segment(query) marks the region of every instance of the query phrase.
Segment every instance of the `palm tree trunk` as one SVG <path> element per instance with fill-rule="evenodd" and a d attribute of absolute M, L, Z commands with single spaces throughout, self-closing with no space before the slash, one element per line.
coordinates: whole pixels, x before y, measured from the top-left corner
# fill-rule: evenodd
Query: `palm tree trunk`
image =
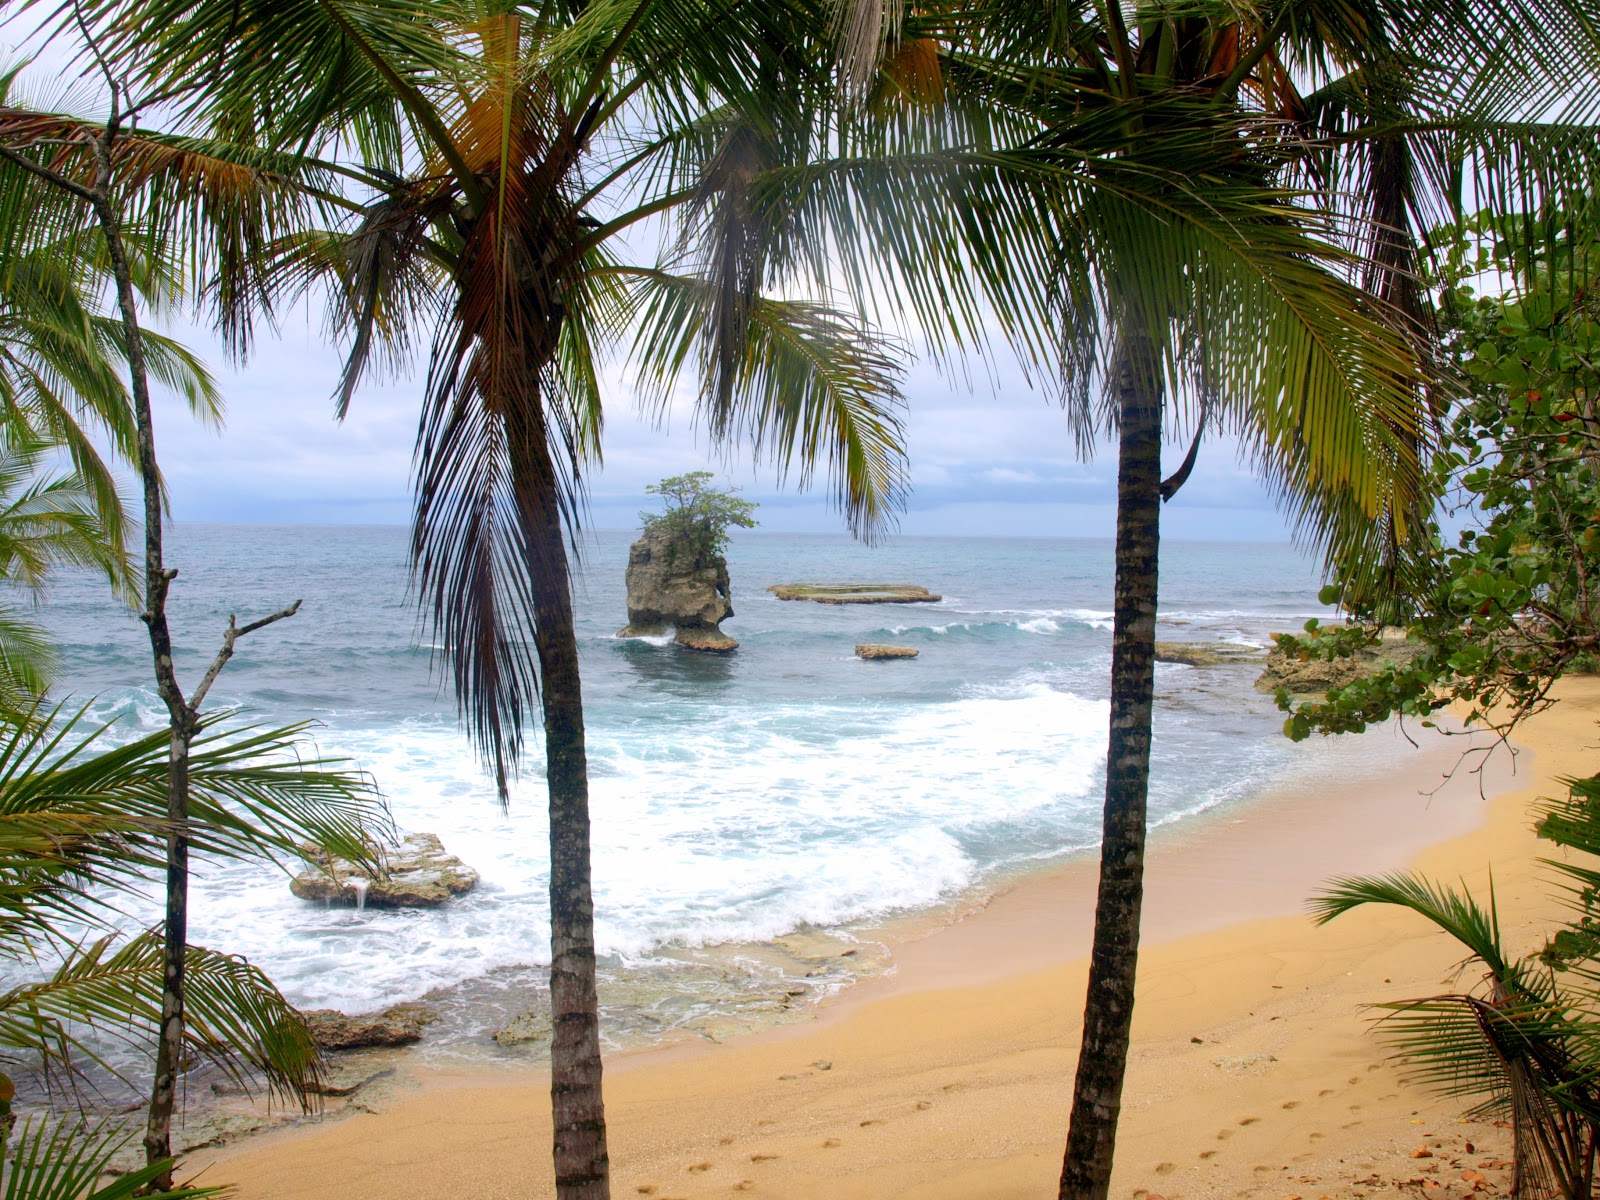
<path fill-rule="evenodd" d="M 596 973 L 587 768 L 581 684 L 564 533 L 553 488 L 539 488 L 529 509 L 540 682 L 545 736 L 549 814 L 552 1026 L 551 1081 L 554 1162 L 558 1200 L 610 1200 L 609 1167 L 603 1097 Z M 528 439 L 537 477 L 555 478 L 542 428 Z"/>
<path fill-rule="evenodd" d="M 1109 737 L 1100 876 L 1083 1032 L 1059 1200 L 1103 1200 L 1108 1195 L 1132 1019 L 1142 900 L 1153 698 L 1155 618 L 1157 608 L 1162 384 L 1147 341 L 1125 338 L 1115 362 L 1120 424 L 1114 618 Z"/>

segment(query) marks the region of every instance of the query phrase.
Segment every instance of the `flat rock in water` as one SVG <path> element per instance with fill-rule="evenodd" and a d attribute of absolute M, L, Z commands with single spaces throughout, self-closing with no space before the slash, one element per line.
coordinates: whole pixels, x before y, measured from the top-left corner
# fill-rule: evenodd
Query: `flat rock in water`
<path fill-rule="evenodd" d="M 806 600 L 829 605 L 899 603 L 929 603 L 941 601 L 943 597 L 917 585 L 901 584 L 852 583 L 823 585 L 797 584 L 775 584 L 766 589 L 780 600 Z"/>
<path fill-rule="evenodd" d="M 855 646 L 855 655 L 865 660 L 892 659 L 905 659 L 918 657 L 919 650 L 912 647 L 884 644 L 863 643 Z"/>
<path fill-rule="evenodd" d="M 1248 661 L 1259 661 L 1262 657 L 1262 652 L 1252 647 L 1240 646 L 1223 643 L 1213 643 L 1158 641 L 1155 645 L 1155 661 L 1160 662 L 1205 667 Z"/>
<path fill-rule="evenodd" d="M 369 1047 L 406 1045 L 419 1041 L 426 1026 L 438 1018 L 432 1009 L 422 1005 L 398 1005 L 378 1013 L 351 1016 L 333 1009 L 308 1010 L 303 1015 L 317 1045 L 324 1050 L 343 1050 Z"/>
<path fill-rule="evenodd" d="M 674 643 L 692 651 L 718 653 L 727 653 L 738 649 L 739 642 L 715 626 L 679 626 L 675 632 Z"/>
<path fill-rule="evenodd" d="M 520 1014 L 492 1035 L 494 1040 L 501 1045 L 508 1047 L 549 1041 L 551 1034 L 551 1022 L 548 1010 L 532 1009 Z"/>
<path fill-rule="evenodd" d="M 408 834 L 398 846 L 383 852 L 384 871 L 376 875 L 364 867 L 333 856 L 313 846 L 307 852 L 320 869 L 306 871 L 291 880 L 290 889 L 300 899 L 319 900 L 343 906 L 371 905 L 375 907 L 436 907 L 475 888 L 479 880 L 478 873 L 455 856 L 446 852 L 438 836 L 427 833 Z"/>

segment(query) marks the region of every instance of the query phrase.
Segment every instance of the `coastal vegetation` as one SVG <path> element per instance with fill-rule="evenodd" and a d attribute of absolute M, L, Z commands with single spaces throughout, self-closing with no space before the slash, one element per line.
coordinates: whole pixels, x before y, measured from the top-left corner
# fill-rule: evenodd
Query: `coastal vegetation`
<path fill-rule="evenodd" d="M 1439 321 L 1457 398 L 1442 416 L 1428 483 L 1439 513 L 1426 527 L 1427 553 L 1407 569 L 1410 588 L 1382 593 L 1340 577 L 1326 589 L 1353 621 L 1280 639 L 1281 652 L 1337 666 L 1364 652 L 1392 625 L 1402 625 L 1414 651 L 1311 701 L 1278 692 L 1288 737 L 1359 732 L 1394 716 L 1436 728 L 1435 714 L 1452 705 L 1467 724 L 1507 738 L 1523 720 L 1554 703 L 1550 690 L 1568 673 L 1593 669 L 1600 642 L 1594 587 L 1600 560 L 1600 443 L 1597 309 L 1593 297 L 1600 212 L 1592 198 L 1573 207 L 1506 216 L 1484 213 L 1440 231 Z M 1550 860 L 1567 885 L 1570 916 L 1537 951 L 1519 956 L 1502 939 L 1496 901 L 1412 874 L 1334 880 L 1314 901 L 1321 922 L 1369 903 L 1408 908 L 1457 939 L 1485 973 L 1472 990 L 1389 1004 L 1383 1031 L 1421 1079 L 1512 1122 L 1518 1182 L 1524 1193 L 1578 1200 L 1592 1195 L 1600 1119 L 1597 1093 L 1600 984 L 1594 857 L 1600 850 L 1600 776 L 1570 780 L 1567 798 L 1540 800 L 1534 813 L 1539 837 L 1584 857 Z M 1473 284 L 1493 280 L 1486 294 Z"/>
<path fill-rule="evenodd" d="M 1594 652 L 1591 558 L 1595 411 L 1569 398 L 1596 340 L 1568 204 L 1593 187 L 1593 133 L 1564 98 L 1597 58 L 1592 19 L 1575 0 L 1437 10 L 1420 0 L 1214 12 L 1173 5 L 999 4 L 957 14 L 936 6 L 768 4 L 725 11 L 682 0 L 539 4 L 365 0 L 90 0 L 60 14 L 110 106 L 106 119 L 0 105 L 1 184 L 21 231 L 1 250 L 25 355 L 54 355 L 63 330 L 100 355 L 13 390 L 36 438 L 68 449 L 114 568 L 122 517 L 83 417 L 137 464 L 143 488 L 142 613 L 171 730 L 159 827 L 168 884 L 156 1077 L 145 1147 L 156 1186 L 170 1185 L 170 1114 L 186 1032 L 188 856 L 196 820 L 192 753 L 209 727 L 201 706 L 239 637 L 293 614 L 293 607 L 227 631 L 209 670 L 187 695 L 174 671 L 150 381 L 164 369 L 208 405 L 215 392 L 191 359 L 143 330 L 140 311 L 187 288 L 241 355 L 279 308 L 312 297 L 346 355 L 333 406 L 342 419 L 371 375 L 405 371 L 425 352 L 410 551 L 416 589 L 470 736 L 508 805 L 530 717 L 540 713 L 549 819 L 554 1166 L 560 1200 L 610 1196 L 596 978 L 588 761 L 569 554 L 602 440 L 602 356 L 617 350 L 662 406 L 686 370 L 714 441 L 744 440 L 802 480 L 825 468 L 851 528 L 870 537 L 887 526 L 904 491 L 899 344 L 873 331 L 868 313 L 909 317 L 935 357 L 1006 339 L 1041 377 L 1055 380 L 1081 451 L 1117 442 L 1118 512 L 1107 778 L 1093 954 L 1060 1197 L 1099 1200 L 1109 1189 L 1136 983 L 1151 748 L 1161 506 L 1178 496 L 1209 433 L 1233 433 L 1314 546 L 1338 566 L 1346 604 L 1387 621 L 1410 592 L 1429 599 L 1439 649 L 1290 714 L 1291 735 L 1434 711 L 1441 679 L 1479 703 L 1541 704 L 1541 682 Z M 1535 282 L 1515 303 L 1442 309 L 1485 392 L 1436 433 L 1448 388 L 1424 291 L 1423 217 L 1458 205 L 1462 173 L 1477 171 L 1498 206 L 1468 233 L 1495 238 L 1488 261 Z M 669 506 L 646 526 L 692 539 L 696 564 L 751 512 L 699 472 L 655 485 Z M 1426 517 L 1450 480 L 1504 521 L 1445 550 Z M 17 635 L 15 695 L 38 695 L 44 676 Z M 1537 457 L 1544 507 L 1529 519 L 1504 497 L 1530 482 Z M 61 263 L 86 265 L 72 288 L 22 289 Z M 814 587 L 778 596 L 855 604 L 883 596 Z M 1533 192 L 1549 207 L 1508 234 L 1501 221 Z M 369 850 L 349 826 L 323 848 L 355 862 Z M 1162 477 L 1167 439 L 1190 443 L 1178 469 Z M 133 118 L 170 113 L 175 133 L 149 134 Z M 841 294 L 843 307 L 778 296 Z M 1350 631 L 1304 652 L 1338 654 Z M 114 318 L 85 298 L 114 293 Z"/>
<path fill-rule="evenodd" d="M 646 534 L 657 533 L 665 539 L 671 556 L 686 555 L 694 564 L 722 555 L 727 546 L 730 528 L 754 529 L 758 524 L 754 516 L 757 505 L 738 496 L 735 489 L 711 487 L 713 474 L 707 470 L 666 478 L 645 488 L 647 494 L 661 497 L 663 512 L 640 512 L 641 529 Z"/>

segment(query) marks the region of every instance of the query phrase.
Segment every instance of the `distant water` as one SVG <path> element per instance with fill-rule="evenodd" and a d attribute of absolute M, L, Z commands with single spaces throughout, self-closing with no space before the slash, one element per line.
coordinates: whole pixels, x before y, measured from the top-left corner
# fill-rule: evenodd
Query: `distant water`
<path fill-rule="evenodd" d="M 613 635 L 625 621 L 623 577 L 630 534 L 594 534 L 585 546 L 578 597 L 593 793 L 598 941 L 613 968 L 700 946 L 758 941 L 807 927 L 853 925 L 930 905 L 1096 843 L 1106 735 L 1112 554 L 1109 541 L 905 537 L 871 550 L 840 536 L 744 535 L 729 552 L 738 653 L 722 659 Z M 183 677 L 191 686 L 232 611 L 245 620 L 304 597 L 299 616 L 245 639 L 212 695 L 253 723 L 318 720 L 317 746 L 374 774 L 403 829 L 432 831 L 483 875 L 481 888 L 441 912 L 332 911 L 291 897 L 279 871 L 213 863 L 200 873 L 191 936 L 262 964 L 298 1004 L 364 1010 L 442 989 L 472 989 L 547 960 L 546 837 L 538 731 L 508 813 L 501 812 L 459 726 L 406 593 L 405 531 L 386 527 L 184 527 L 174 530 L 169 559 L 182 570 L 171 595 Z M 1247 796 L 1315 750 L 1288 744 L 1270 699 L 1250 689 L 1253 670 L 1160 666 L 1152 818 L 1167 823 Z M 1163 548 L 1161 636 L 1265 646 L 1268 634 L 1320 614 L 1315 567 L 1284 545 L 1171 543 Z M 162 727 L 142 627 L 86 576 L 63 580 L 40 611 L 63 645 L 68 687 L 123 736 Z M 912 581 L 944 595 L 939 605 L 835 607 L 775 600 L 765 589 L 775 581 Z M 920 648 L 917 661 L 865 663 L 852 656 L 856 641 L 896 641 Z"/>

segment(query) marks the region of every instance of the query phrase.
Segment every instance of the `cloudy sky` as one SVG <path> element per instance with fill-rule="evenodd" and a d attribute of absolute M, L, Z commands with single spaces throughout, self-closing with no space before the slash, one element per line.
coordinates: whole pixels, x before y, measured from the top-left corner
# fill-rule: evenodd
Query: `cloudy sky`
<path fill-rule="evenodd" d="M 344 424 L 334 422 L 330 398 L 341 364 L 318 315 L 302 312 L 286 315 L 277 337 L 264 336 L 247 365 L 231 366 L 206 329 L 169 329 L 205 356 L 223 383 L 229 414 L 222 434 L 199 425 L 170 400 L 157 411 L 159 454 L 169 480 L 176 520 L 217 522 L 405 524 L 409 517 L 409 468 L 421 387 L 421 363 L 410 379 L 368 384 Z M 1114 454 L 1079 462 L 1065 419 L 1046 393 L 1034 389 L 1007 357 L 942 373 L 929 362 L 912 362 L 905 381 L 907 446 L 913 489 L 899 528 L 902 533 L 1001 536 L 1111 536 L 1114 531 Z M 640 412 L 622 363 L 610 372 L 603 464 L 590 478 L 590 524 L 597 528 L 631 528 L 648 500 L 643 487 L 665 476 L 704 467 L 761 504 L 762 528 L 782 532 L 837 532 L 844 528 L 821 479 L 807 492 L 781 482 L 742 451 L 718 452 L 696 430 L 688 397 L 660 424 Z M 1262 488 L 1239 463 L 1231 443 L 1213 440 L 1204 447 L 1195 474 L 1164 514 L 1164 535 L 1170 538 L 1284 540 L 1289 536 Z M 34 58 L 26 78 L 50 95 L 77 74 L 64 47 L 40 44 L 26 15 L 0 29 L 0 59 Z M 1174 465 L 1187 446 L 1167 451 Z"/>
<path fill-rule="evenodd" d="M 158 412 L 160 454 L 172 485 L 175 515 L 179 521 L 302 523 L 403 523 L 408 519 L 409 470 L 421 377 L 371 384 L 360 393 L 346 422 L 335 423 L 329 398 L 339 371 L 338 351 L 325 344 L 321 323 L 302 312 L 286 320 L 277 338 L 264 338 L 247 365 L 231 368 L 204 329 L 176 330 L 207 357 L 223 381 L 228 407 L 226 428 L 220 435 L 195 423 L 171 401 Z M 1064 417 L 1045 393 L 1032 389 L 1014 364 L 1002 359 L 990 364 L 974 361 L 963 380 L 924 362 L 913 363 L 905 381 L 907 445 L 914 488 L 899 528 L 903 533 L 1015 536 L 1110 536 L 1113 531 L 1114 456 L 1079 462 Z M 675 407 L 663 426 L 641 412 L 622 369 L 611 371 L 602 466 L 590 479 L 591 523 L 598 528 L 632 528 L 648 483 L 685 470 L 707 468 L 760 503 L 764 530 L 829 533 L 844 528 L 821 480 L 807 492 L 783 483 L 739 448 L 723 455 L 696 429 L 688 401 Z M 1266 495 L 1224 441 L 1205 445 L 1195 475 L 1165 513 L 1165 535 L 1175 538 L 1281 540 L 1288 536 Z M 1173 446 L 1167 452 L 1174 464 L 1187 447 Z"/>

